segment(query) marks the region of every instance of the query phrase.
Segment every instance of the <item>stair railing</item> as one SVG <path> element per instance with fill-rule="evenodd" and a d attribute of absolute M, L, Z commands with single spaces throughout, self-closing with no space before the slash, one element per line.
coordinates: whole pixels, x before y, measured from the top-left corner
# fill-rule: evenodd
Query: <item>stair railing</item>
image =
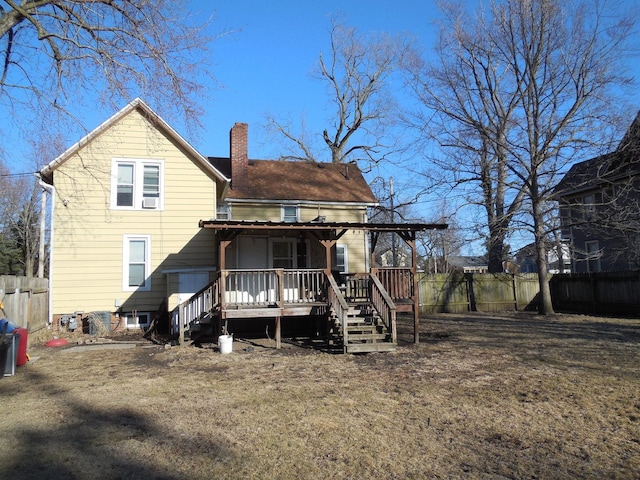
<path fill-rule="evenodd" d="M 349 308 L 344 296 L 332 274 L 327 274 L 327 278 L 328 284 L 327 293 L 329 304 L 332 307 L 335 314 L 339 320 L 342 326 L 343 336 L 343 343 L 345 350 L 348 343 L 347 316 Z"/>
<path fill-rule="evenodd" d="M 184 338 L 184 332 L 192 322 L 198 319 L 204 314 L 212 312 L 218 304 L 220 299 L 220 276 L 216 273 L 216 278 L 208 285 L 193 295 L 174 309 L 171 314 L 172 322 L 172 334 L 178 333 L 180 339 Z"/>
<path fill-rule="evenodd" d="M 385 289 L 380 281 L 376 276 L 372 274 L 370 284 L 370 299 L 372 304 L 391 335 L 391 340 L 393 344 L 397 344 L 396 317 L 396 307 L 392 299 Z"/>

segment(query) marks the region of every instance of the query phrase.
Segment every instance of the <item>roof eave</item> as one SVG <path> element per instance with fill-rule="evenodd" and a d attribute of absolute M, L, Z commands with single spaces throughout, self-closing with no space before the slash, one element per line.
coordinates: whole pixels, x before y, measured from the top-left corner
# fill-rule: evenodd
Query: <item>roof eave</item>
<path fill-rule="evenodd" d="M 157 125 L 158 125 L 175 141 L 191 155 L 209 172 L 219 181 L 223 184 L 223 194 L 227 189 L 231 181 L 212 165 L 208 161 L 206 157 L 201 154 L 185 139 L 141 99 L 136 98 L 74 144 L 48 164 L 41 169 L 39 173 L 43 177 L 47 177 L 74 154 L 135 109 L 143 111 L 146 116 Z"/>

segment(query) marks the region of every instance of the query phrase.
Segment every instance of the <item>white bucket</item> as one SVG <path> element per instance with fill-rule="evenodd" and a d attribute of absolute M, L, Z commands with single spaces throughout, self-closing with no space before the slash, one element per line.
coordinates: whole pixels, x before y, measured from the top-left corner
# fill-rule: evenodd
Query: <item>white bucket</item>
<path fill-rule="evenodd" d="M 218 339 L 218 345 L 220 353 L 224 354 L 228 354 L 232 352 L 233 339 L 233 335 L 220 335 Z"/>

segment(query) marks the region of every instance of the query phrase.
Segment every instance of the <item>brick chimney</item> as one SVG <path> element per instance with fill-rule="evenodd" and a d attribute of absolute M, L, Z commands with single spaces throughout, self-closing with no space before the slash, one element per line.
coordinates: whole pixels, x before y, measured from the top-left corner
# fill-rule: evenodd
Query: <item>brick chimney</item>
<path fill-rule="evenodd" d="M 230 132 L 230 152 L 231 174 L 231 185 L 232 189 L 239 190 L 246 188 L 248 172 L 248 124 L 237 122 L 232 128 Z"/>

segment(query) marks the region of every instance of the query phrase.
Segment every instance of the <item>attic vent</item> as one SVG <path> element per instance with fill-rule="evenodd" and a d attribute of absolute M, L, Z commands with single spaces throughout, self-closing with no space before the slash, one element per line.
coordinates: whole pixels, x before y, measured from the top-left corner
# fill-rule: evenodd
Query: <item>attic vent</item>
<path fill-rule="evenodd" d="M 143 208 L 152 209 L 157 209 L 158 207 L 158 200 L 160 200 L 156 197 L 145 197 L 142 202 L 142 206 Z"/>

